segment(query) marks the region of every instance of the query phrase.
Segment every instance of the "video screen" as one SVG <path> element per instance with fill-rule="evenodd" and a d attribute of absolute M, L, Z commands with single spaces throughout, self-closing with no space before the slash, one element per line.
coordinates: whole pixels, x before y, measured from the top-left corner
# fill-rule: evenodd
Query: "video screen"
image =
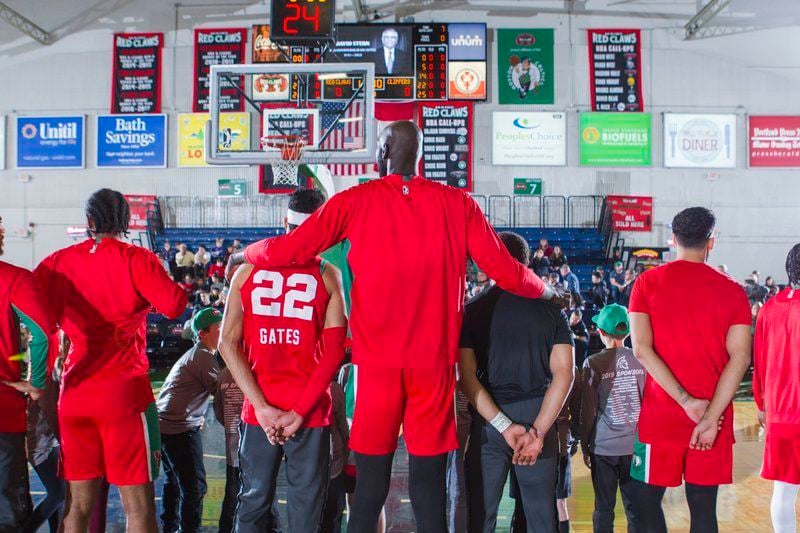
<path fill-rule="evenodd" d="M 408 77 L 414 75 L 414 54 L 412 32 L 412 26 L 401 24 L 392 25 L 388 24 L 338 24 L 337 29 L 336 43 L 332 51 L 344 62 L 373 62 L 375 66 L 375 77 Z"/>

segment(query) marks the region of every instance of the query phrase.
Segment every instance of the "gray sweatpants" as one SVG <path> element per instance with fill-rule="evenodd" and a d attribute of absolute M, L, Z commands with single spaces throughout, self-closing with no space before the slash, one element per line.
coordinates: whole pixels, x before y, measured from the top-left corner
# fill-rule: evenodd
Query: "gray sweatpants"
<path fill-rule="evenodd" d="M 0 533 L 7 533 L 21 531 L 23 523 L 31 510 L 31 503 L 28 484 L 28 471 L 25 444 L 25 432 L 20 433 L 0 433 Z"/>
<path fill-rule="evenodd" d="M 241 483 L 235 521 L 235 531 L 239 533 L 261 533 L 272 530 L 272 508 L 277 485 L 277 478 L 282 458 L 286 454 L 287 500 L 288 530 L 294 533 L 315 533 L 319 530 L 326 489 L 329 477 L 330 459 L 330 428 L 303 428 L 283 446 L 270 444 L 264 431 L 259 426 L 242 423 L 239 453 L 239 467 L 241 474 Z"/>
<path fill-rule="evenodd" d="M 555 429 L 551 429 L 545 438 L 543 451 L 533 466 L 515 466 L 511 464 L 513 452 L 501 434 L 491 424 L 485 423 L 481 448 L 481 462 L 483 479 L 485 512 L 484 533 L 493 533 L 496 528 L 498 508 L 510 468 L 514 467 L 520 490 L 520 494 L 527 522 L 527 533 L 543 533 L 556 532 L 555 490 L 557 481 L 558 445 Z M 538 414 L 543 398 L 536 398 L 498 406 L 512 420 L 528 427 Z"/>

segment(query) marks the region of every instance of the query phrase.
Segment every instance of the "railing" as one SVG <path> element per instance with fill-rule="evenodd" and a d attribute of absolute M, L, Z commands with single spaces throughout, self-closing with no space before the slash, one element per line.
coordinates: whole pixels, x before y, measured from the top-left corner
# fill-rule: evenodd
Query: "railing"
<path fill-rule="evenodd" d="M 205 228 L 218 227 L 277 227 L 282 225 L 288 205 L 288 195 L 267 195 L 254 197 L 165 197 L 161 198 L 164 227 L 168 228 L 189 227 Z"/>

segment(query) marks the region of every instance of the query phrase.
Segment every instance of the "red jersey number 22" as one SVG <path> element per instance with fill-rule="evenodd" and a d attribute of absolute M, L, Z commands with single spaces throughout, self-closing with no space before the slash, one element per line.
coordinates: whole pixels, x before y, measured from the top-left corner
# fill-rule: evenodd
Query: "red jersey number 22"
<path fill-rule="evenodd" d="M 311 303 L 316 295 L 317 281 L 314 276 L 302 273 L 291 274 L 286 280 L 279 272 L 261 270 L 254 275 L 253 282 L 257 285 L 267 284 L 271 285 L 255 287 L 251 294 L 252 309 L 254 314 L 264 316 L 283 316 L 287 318 L 295 318 L 312 321 L 313 311 L 313 305 L 297 305 Z M 283 305 L 278 301 L 283 294 Z M 292 289 L 284 294 L 284 288 Z M 272 303 L 265 303 L 271 299 Z"/>

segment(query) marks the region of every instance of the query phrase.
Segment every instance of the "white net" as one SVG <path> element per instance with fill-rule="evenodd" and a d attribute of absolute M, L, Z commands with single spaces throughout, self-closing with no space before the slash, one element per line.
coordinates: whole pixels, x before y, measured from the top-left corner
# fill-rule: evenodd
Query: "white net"
<path fill-rule="evenodd" d="M 262 137 L 261 142 L 265 151 L 275 153 L 275 157 L 270 163 L 273 176 L 273 184 L 279 186 L 299 186 L 298 172 L 302 154 L 306 144 L 306 139 L 298 135 L 275 135 Z"/>
<path fill-rule="evenodd" d="M 271 167 L 273 176 L 273 184 L 276 185 L 295 186 L 299 185 L 298 178 L 299 162 L 293 161 L 278 160 L 271 163 Z"/>

